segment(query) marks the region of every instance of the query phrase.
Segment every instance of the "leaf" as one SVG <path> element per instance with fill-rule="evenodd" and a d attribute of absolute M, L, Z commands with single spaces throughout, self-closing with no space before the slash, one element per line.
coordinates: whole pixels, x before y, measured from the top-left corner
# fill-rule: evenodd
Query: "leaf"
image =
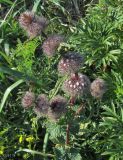
<path fill-rule="evenodd" d="M 18 80 L 18 81 L 14 83 L 14 84 L 7 88 L 4 94 L 3 98 L 1 102 L 0 109 L 0 114 L 1 112 L 8 97 L 8 96 L 12 90 L 25 81 L 23 80 Z"/>
<path fill-rule="evenodd" d="M 68 155 L 70 159 L 71 160 L 82 160 L 82 158 L 80 154 L 78 149 L 74 148 L 73 147 L 70 151 L 69 155 Z"/>
<path fill-rule="evenodd" d="M 34 3 L 34 5 L 32 9 L 33 12 L 36 12 L 39 5 L 41 1 L 42 0 L 36 0 Z"/>
<path fill-rule="evenodd" d="M 16 153 L 24 151 L 22 152 L 25 152 L 30 153 L 34 155 L 35 154 L 40 155 L 46 157 L 53 157 L 55 156 L 51 154 L 47 154 L 40 152 L 28 149 L 21 149 L 17 151 L 16 152 Z"/>
<path fill-rule="evenodd" d="M 8 74 L 17 78 L 18 79 L 23 79 L 27 81 L 31 81 L 37 83 L 35 84 L 39 84 L 37 80 L 35 78 L 21 72 L 8 68 L 9 67 L 0 66 L 0 72 Z"/>
<path fill-rule="evenodd" d="M 59 147 L 54 148 L 54 151 L 56 155 L 56 160 L 59 159 L 74 160 L 82 160 L 82 158 L 79 152 L 80 150 L 75 148 L 65 147 L 57 146 Z"/>
<path fill-rule="evenodd" d="M 9 56 L 4 53 L 0 51 L 0 55 L 2 55 L 9 65 L 12 66 L 11 60 Z"/>
<path fill-rule="evenodd" d="M 8 0 L 0 0 L 0 3 L 4 3 L 5 4 L 6 3 L 12 5 L 14 3 L 12 1 Z"/>
<path fill-rule="evenodd" d="M 61 126 L 54 123 L 54 124 L 49 123 L 47 127 L 48 127 L 47 130 L 50 134 L 50 138 L 55 139 L 58 137 L 60 137 L 62 134 L 62 127 Z"/>

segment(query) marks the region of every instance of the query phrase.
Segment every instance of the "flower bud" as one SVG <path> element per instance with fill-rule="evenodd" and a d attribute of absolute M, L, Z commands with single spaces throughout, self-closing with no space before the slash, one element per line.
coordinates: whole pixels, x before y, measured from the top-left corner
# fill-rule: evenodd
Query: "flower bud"
<path fill-rule="evenodd" d="M 50 105 L 48 112 L 48 116 L 50 120 L 51 119 L 53 121 L 57 121 L 62 115 L 66 113 L 67 100 L 63 97 L 59 95 L 55 96 L 52 100 L 51 98 Z"/>
<path fill-rule="evenodd" d="M 63 75 L 64 75 L 68 74 L 69 76 L 69 74 L 77 72 L 83 64 L 84 60 L 84 58 L 78 53 L 74 52 L 70 52 L 66 54 L 65 54 L 63 58 L 59 61 L 58 68 L 59 73 Z"/>
<path fill-rule="evenodd" d="M 42 46 L 44 54 L 45 54 L 49 57 L 50 57 L 54 56 L 56 51 L 60 44 L 61 43 L 62 43 L 64 39 L 63 37 L 64 36 L 58 35 L 54 34 L 56 35 L 52 35 L 47 38 L 44 42 Z"/>
<path fill-rule="evenodd" d="M 103 94 L 106 92 L 107 88 L 106 82 L 102 79 L 98 78 L 96 79 L 91 83 L 91 87 L 90 92 L 91 90 L 91 95 L 96 98 L 100 98 L 98 99 L 102 98 Z"/>
<path fill-rule="evenodd" d="M 30 108 L 34 102 L 35 98 L 35 97 L 34 93 L 33 93 L 29 91 L 27 91 L 22 99 L 22 106 L 25 108 Z"/>
<path fill-rule="evenodd" d="M 48 23 L 47 19 L 43 17 L 40 17 L 36 15 L 32 12 L 31 11 L 27 11 L 23 13 L 22 13 L 19 18 L 19 22 L 21 27 L 25 30 L 26 30 L 27 33 L 30 38 L 33 38 L 41 34 L 42 30 L 43 32 L 46 27 L 47 27 Z"/>
<path fill-rule="evenodd" d="M 37 99 L 36 101 L 36 105 L 34 109 L 34 111 L 39 117 L 44 116 L 46 116 L 48 112 L 49 104 L 47 96 L 43 94 L 40 94 Z"/>
<path fill-rule="evenodd" d="M 89 93 L 90 87 L 90 81 L 88 77 L 87 76 L 80 73 L 76 74 L 71 75 L 71 77 L 65 81 L 62 87 L 63 91 L 69 95 L 69 96 L 74 97 L 82 96 Z"/>

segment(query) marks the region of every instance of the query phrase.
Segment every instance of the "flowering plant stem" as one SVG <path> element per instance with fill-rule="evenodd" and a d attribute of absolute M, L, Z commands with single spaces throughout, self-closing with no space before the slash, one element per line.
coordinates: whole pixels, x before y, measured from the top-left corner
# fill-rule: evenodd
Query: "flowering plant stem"
<path fill-rule="evenodd" d="M 49 137 L 49 133 L 47 131 L 44 138 L 43 151 L 43 153 L 46 153 L 47 146 Z M 45 156 L 44 160 L 48 159 L 46 158 Z"/>
<path fill-rule="evenodd" d="M 66 133 L 66 145 L 69 145 L 69 136 L 70 124 L 67 124 Z"/>

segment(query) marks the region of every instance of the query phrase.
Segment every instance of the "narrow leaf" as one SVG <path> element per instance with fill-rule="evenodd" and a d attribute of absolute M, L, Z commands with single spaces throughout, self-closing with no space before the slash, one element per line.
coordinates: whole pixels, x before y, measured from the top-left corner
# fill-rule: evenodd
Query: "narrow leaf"
<path fill-rule="evenodd" d="M 8 97 L 8 96 L 12 90 L 25 81 L 23 80 L 19 80 L 16 82 L 8 88 L 6 90 L 4 94 L 3 98 L 1 102 L 0 109 L 0 114 L 1 112 Z"/>

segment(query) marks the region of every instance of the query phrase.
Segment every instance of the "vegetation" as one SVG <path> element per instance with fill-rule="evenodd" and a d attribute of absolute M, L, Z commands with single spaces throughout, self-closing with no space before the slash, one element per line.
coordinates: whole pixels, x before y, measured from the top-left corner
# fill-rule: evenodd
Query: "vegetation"
<path fill-rule="evenodd" d="M 13 0 L 1 0 L 0 3 L 0 91 L 0 159 L 9 160 L 21 159 L 26 160 L 86 160 L 122 160 L 123 158 L 123 75 L 123 35 L 123 0 L 101 0 L 97 1 L 85 0 L 46 0 Z M 27 17 L 26 27 L 21 25 L 20 16 Z M 75 54 L 80 54 L 76 56 L 75 64 L 71 59 L 68 55 Z M 79 83 L 81 90 L 75 86 L 77 90 L 72 90 L 74 87 L 74 82 Z M 59 63 L 62 58 L 66 64 L 58 67 Z M 32 16 L 25 16 L 25 12 L 31 10 Z M 68 82 L 68 78 L 73 83 L 71 88 Z M 41 21 L 38 16 L 47 18 Z M 80 78 L 82 73 L 88 77 Z M 91 88 L 91 94 L 88 92 L 88 88 Z M 65 71 L 63 69 L 67 64 L 68 66 Z M 72 67 L 68 68 L 72 61 Z M 42 30 L 39 26 L 43 24 Z M 75 72 L 74 78 L 72 72 Z M 67 58 L 71 60 L 67 62 Z"/>

